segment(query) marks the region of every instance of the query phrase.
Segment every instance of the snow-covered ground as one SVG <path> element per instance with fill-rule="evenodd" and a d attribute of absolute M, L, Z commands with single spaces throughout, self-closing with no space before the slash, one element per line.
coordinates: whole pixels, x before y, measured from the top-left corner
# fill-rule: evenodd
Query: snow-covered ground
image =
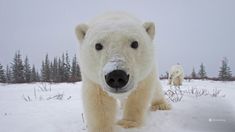
<path fill-rule="evenodd" d="M 38 83 L 34 84 L 14 84 L 8 85 L 0 84 L 0 132 L 77 132 L 86 132 L 86 125 L 83 116 L 83 112 L 81 95 L 81 83 L 69 84 L 65 83 L 57 84 L 43 84 Z M 235 82 L 222 82 L 206 81 L 192 80 L 189 82 L 185 81 L 181 89 L 184 93 L 183 97 L 181 101 L 171 102 L 173 108 L 169 111 L 165 111 L 149 112 L 146 124 L 144 127 L 137 129 L 125 129 L 119 128 L 119 132 L 197 132 L 235 132 Z M 165 91 L 171 88 L 167 84 L 166 79 L 162 83 Z M 169 101 L 174 99 L 177 95 L 173 95 Z M 204 90 L 201 89 L 205 89 L 203 95 L 199 94 Z M 218 90 L 221 90 L 219 94 L 215 94 Z M 213 93 L 218 97 L 212 97 Z M 193 89 L 195 93 L 191 93 Z M 181 94 L 176 94 L 180 97 Z M 197 94 L 200 97 L 196 97 Z"/>

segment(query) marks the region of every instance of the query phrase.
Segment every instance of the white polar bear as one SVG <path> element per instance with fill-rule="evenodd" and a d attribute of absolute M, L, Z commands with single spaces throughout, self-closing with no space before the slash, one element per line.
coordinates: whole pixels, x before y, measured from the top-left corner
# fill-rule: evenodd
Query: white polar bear
<path fill-rule="evenodd" d="M 183 67 L 179 64 L 175 65 L 173 65 L 170 70 L 169 72 L 169 76 L 168 81 L 169 79 L 169 83 L 172 87 L 172 85 L 177 87 L 181 86 L 184 78 L 184 74 Z"/>
<path fill-rule="evenodd" d="M 144 122 L 147 111 L 150 105 L 152 110 L 163 109 L 170 109 L 170 105 L 166 102 L 156 70 L 156 65 L 154 61 L 154 47 L 153 42 L 155 31 L 154 23 L 150 22 L 142 23 L 137 19 L 126 14 L 116 13 L 111 13 L 99 17 L 86 24 L 81 24 L 76 27 L 76 34 L 80 44 L 79 59 L 83 83 L 82 89 L 83 91 L 84 110 L 89 132 L 115 132 L 115 123 L 125 128 L 140 127 Z M 117 100 L 120 96 L 125 98 L 123 117 L 121 121 L 116 122 Z"/>

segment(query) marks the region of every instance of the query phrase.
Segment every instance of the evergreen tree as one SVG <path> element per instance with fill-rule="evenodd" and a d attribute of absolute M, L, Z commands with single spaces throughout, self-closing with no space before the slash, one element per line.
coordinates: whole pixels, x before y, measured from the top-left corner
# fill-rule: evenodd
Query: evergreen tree
<path fill-rule="evenodd" d="M 45 82 L 46 80 L 45 66 L 44 61 L 42 61 L 41 68 L 41 81 Z"/>
<path fill-rule="evenodd" d="M 50 71 L 49 69 L 50 73 L 49 72 L 50 75 L 50 81 L 54 82 L 53 75 L 53 63 L 51 61 L 49 67 Z"/>
<path fill-rule="evenodd" d="M 72 61 L 71 76 L 71 80 L 72 82 L 81 81 L 81 77 L 80 68 L 77 62 L 77 59 L 75 54 Z"/>
<path fill-rule="evenodd" d="M 71 74 L 71 80 L 72 82 L 76 82 L 78 80 L 77 73 L 77 62 L 76 55 L 75 55 L 72 61 Z"/>
<path fill-rule="evenodd" d="M 63 52 L 62 57 L 61 66 L 61 70 L 62 82 L 66 81 L 65 80 L 65 57 Z"/>
<path fill-rule="evenodd" d="M 57 80 L 58 82 L 62 82 L 63 80 L 63 64 L 60 58 L 59 57 L 58 66 L 58 71 Z"/>
<path fill-rule="evenodd" d="M 40 73 L 39 75 L 38 71 L 36 71 L 36 82 L 38 82 L 42 79 L 40 79 Z"/>
<path fill-rule="evenodd" d="M 46 77 L 46 81 L 49 82 L 50 80 L 50 62 L 48 56 L 48 55 L 47 53 L 45 60 L 45 69 Z"/>
<path fill-rule="evenodd" d="M 70 78 L 71 74 L 70 68 L 71 69 L 69 58 L 69 56 L 67 52 L 66 53 L 65 57 L 66 55 L 65 59 L 64 68 L 64 81 L 68 82 Z"/>
<path fill-rule="evenodd" d="M 8 65 L 7 64 L 6 71 L 6 81 L 7 83 L 11 83 L 12 81 L 12 72 Z"/>
<path fill-rule="evenodd" d="M 5 73 L 2 65 L 0 63 L 0 83 L 5 83 L 6 81 Z"/>
<path fill-rule="evenodd" d="M 81 81 L 82 79 L 80 69 L 79 65 L 77 63 L 77 71 L 76 76 L 77 74 L 78 80 L 76 81 Z"/>
<path fill-rule="evenodd" d="M 52 69 L 52 77 L 54 82 L 58 82 L 59 81 L 58 68 L 58 63 L 57 58 L 54 58 Z"/>
<path fill-rule="evenodd" d="M 192 80 L 193 79 L 196 79 L 197 75 L 196 76 L 195 68 L 193 68 L 191 75 Z"/>
<path fill-rule="evenodd" d="M 36 70 L 34 65 L 33 65 L 30 77 L 32 83 L 33 82 L 37 82 L 38 81 L 37 76 Z"/>
<path fill-rule="evenodd" d="M 76 78 L 76 60 L 75 61 L 74 58 L 76 59 L 76 57 L 76 56 L 73 58 L 72 62 L 71 73 L 71 81 L 74 82 L 75 82 Z"/>
<path fill-rule="evenodd" d="M 26 83 L 27 81 L 27 83 L 31 81 L 31 69 L 28 59 L 27 55 L 24 62 L 24 78 Z"/>
<path fill-rule="evenodd" d="M 201 63 L 199 73 L 198 74 L 201 79 L 206 79 L 207 77 L 205 69 L 205 65 L 204 67 L 203 63 Z"/>
<path fill-rule="evenodd" d="M 25 82 L 24 77 L 24 68 L 23 63 L 22 61 L 20 52 L 18 50 L 17 54 L 16 52 L 13 60 L 13 63 L 11 64 L 12 74 L 13 83 L 23 83 Z"/>
<path fill-rule="evenodd" d="M 225 57 L 222 61 L 222 66 L 220 68 L 219 75 L 219 79 L 224 81 L 232 79 L 232 73 L 229 66 L 228 65 L 228 59 Z"/>
<path fill-rule="evenodd" d="M 50 64 L 48 56 L 48 54 L 46 54 L 45 61 L 42 62 L 42 70 L 41 68 L 42 81 L 46 82 L 50 82 Z"/>

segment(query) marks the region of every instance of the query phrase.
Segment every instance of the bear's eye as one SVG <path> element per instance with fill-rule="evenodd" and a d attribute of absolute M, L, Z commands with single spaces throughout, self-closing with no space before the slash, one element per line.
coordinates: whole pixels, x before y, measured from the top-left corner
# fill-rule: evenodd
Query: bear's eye
<path fill-rule="evenodd" d="M 130 48 L 137 49 L 138 47 L 138 42 L 137 41 L 133 41 L 130 46 L 132 47 Z"/>
<path fill-rule="evenodd" d="M 97 43 L 96 45 L 95 43 L 95 48 L 98 52 L 99 51 L 103 49 L 103 45 L 101 43 Z"/>

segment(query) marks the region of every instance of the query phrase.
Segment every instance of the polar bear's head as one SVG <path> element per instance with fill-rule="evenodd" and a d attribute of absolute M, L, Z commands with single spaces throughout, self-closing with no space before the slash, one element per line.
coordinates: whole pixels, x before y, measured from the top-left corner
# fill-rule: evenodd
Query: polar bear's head
<path fill-rule="evenodd" d="M 146 77 L 151 71 L 154 64 L 154 54 L 153 52 L 154 48 L 152 43 L 154 36 L 155 32 L 155 28 L 154 23 L 150 22 L 141 23 L 136 19 L 132 18 L 128 16 L 120 16 L 116 16 L 102 17 L 98 19 L 93 21 L 89 24 L 81 24 L 76 27 L 76 34 L 80 43 L 79 59 L 80 63 L 81 71 L 83 78 L 88 79 L 101 86 L 105 91 L 116 94 L 121 93 L 125 93 L 132 90 L 136 88 L 137 84 Z"/>

